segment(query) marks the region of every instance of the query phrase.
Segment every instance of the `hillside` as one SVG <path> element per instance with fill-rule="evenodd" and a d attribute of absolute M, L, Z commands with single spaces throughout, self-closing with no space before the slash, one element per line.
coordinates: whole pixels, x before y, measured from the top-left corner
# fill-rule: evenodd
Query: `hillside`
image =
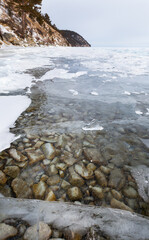
<path fill-rule="evenodd" d="M 62 35 L 68 42 L 71 46 L 79 47 L 80 46 L 85 47 L 89 47 L 90 45 L 84 38 L 77 33 L 73 31 L 65 30 L 61 30 L 60 32 Z"/>
<path fill-rule="evenodd" d="M 72 35 L 67 33 L 69 31 L 61 31 L 56 28 L 54 24 L 53 26 L 38 10 L 34 10 L 34 15 L 30 12 L 25 14 L 25 32 L 26 33 L 22 34 L 22 18 L 19 13 L 15 10 L 15 7 L 9 7 L 7 0 L 1 0 L 0 3 L 0 45 L 4 44 L 8 44 L 26 46 L 46 45 L 59 46 L 81 46 L 81 47 L 85 46 L 90 46 L 81 36 L 76 33 L 75 34 L 75 40 L 74 38 L 72 42 Z"/>

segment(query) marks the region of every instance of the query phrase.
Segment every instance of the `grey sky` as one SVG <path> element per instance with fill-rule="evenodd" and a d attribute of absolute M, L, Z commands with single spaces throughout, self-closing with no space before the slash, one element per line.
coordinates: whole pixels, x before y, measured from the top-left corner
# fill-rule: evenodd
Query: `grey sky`
<path fill-rule="evenodd" d="M 53 24 L 54 22 L 58 28 L 63 29 L 74 30 L 80 34 L 93 46 L 149 46 L 149 0 L 73 0 L 43 0 L 42 12 L 47 12 L 51 18 Z"/>

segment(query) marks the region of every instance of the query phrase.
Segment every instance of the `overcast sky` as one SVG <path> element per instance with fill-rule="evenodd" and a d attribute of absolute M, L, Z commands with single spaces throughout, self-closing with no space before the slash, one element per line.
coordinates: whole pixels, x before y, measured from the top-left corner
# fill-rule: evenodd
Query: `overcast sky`
<path fill-rule="evenodd" d="M 149 46 L 149 0 L 43 0 L 42 13 L 48 12 L 53 24 L 54 22 L 59 29 L 64 29 L 73 30 L 77 32 L 81 35 L 93 46 Z"/>

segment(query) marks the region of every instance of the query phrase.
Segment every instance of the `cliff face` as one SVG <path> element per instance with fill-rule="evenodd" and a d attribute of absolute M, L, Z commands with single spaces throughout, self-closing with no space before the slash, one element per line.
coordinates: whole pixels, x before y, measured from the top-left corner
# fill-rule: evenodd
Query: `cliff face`
<path fill-rule="evenodd" d="M 28 46 L 45 45 L 62 46 L 83 46 L 82 36 L 80 39 L 81 39 L 80 44 L 76 45 L 76 42 L 71 40 L 68 36 L 65 35 L 65 31 L 62 31 L 62 32 L 57 29 L 53 27 L 43 19 L 42 20 L 42 24 L 38 21 L 36 17 L 29 16 L 31 15 L 30 14 L 26 14 L 26 20 L 25 37 L 22 37 L 21 27 L 21 22 L 22 20 L 18 13 L 11 9 L 11 15 L 6 0 L 1 0 L 0 3 L 0 45 L 5 44 L 19 45 Z M 84 39 L 84 43 L 86 42 Z M 71 35 L 70 36 L 72 39 Z"/>
<path fill-rule="evenodd" d="M 90 47 L 91 45 L 81 36 L 77 33 L 73 31 L 65 30 L 61 30 L 60 32 L 62 35 L 68 42 L 71 46 L 80 47 L 80 46 L 83 47 Z"/>

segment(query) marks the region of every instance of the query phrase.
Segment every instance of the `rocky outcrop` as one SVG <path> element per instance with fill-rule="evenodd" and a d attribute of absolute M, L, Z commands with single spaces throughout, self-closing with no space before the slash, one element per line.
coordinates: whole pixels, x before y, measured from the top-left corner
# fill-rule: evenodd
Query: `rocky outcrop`
<path fill-rule="evenodd" d="M 34 17 L 29 13 L 26 14 L 26 23 L 25 32 L 23 36 L 22 35 L 22 26 L 21 24 L 22 20 L 19 14 L 13 9 L 10 10 L 9 8 L 6 0 L 4 0 L 0 2 L 0 45 L 5 44 L 10 45 L 33 46 L 43 45 L 64 46 L 89 46 L 89 45 L 81 36 L 76 33 L 71 32 L 71 33 L 72 34 L 66 33 L 70 31 L 61 31 L 57 29 L 53 24 L 52 26 L 49 22 L 48 23 L 44 17 L 45 16 L 40 15 L 42 21 L 40 22 L 38 18 Z"/>
<path fill-rule="evenodd" d="M 71 46 L 80 47 L 90 47 L 91 45 L 81 36 L 77 33 L 73 31 L 65 30 L 61 30 L 60 32 L 62 35 L 68 42 Z"/>

